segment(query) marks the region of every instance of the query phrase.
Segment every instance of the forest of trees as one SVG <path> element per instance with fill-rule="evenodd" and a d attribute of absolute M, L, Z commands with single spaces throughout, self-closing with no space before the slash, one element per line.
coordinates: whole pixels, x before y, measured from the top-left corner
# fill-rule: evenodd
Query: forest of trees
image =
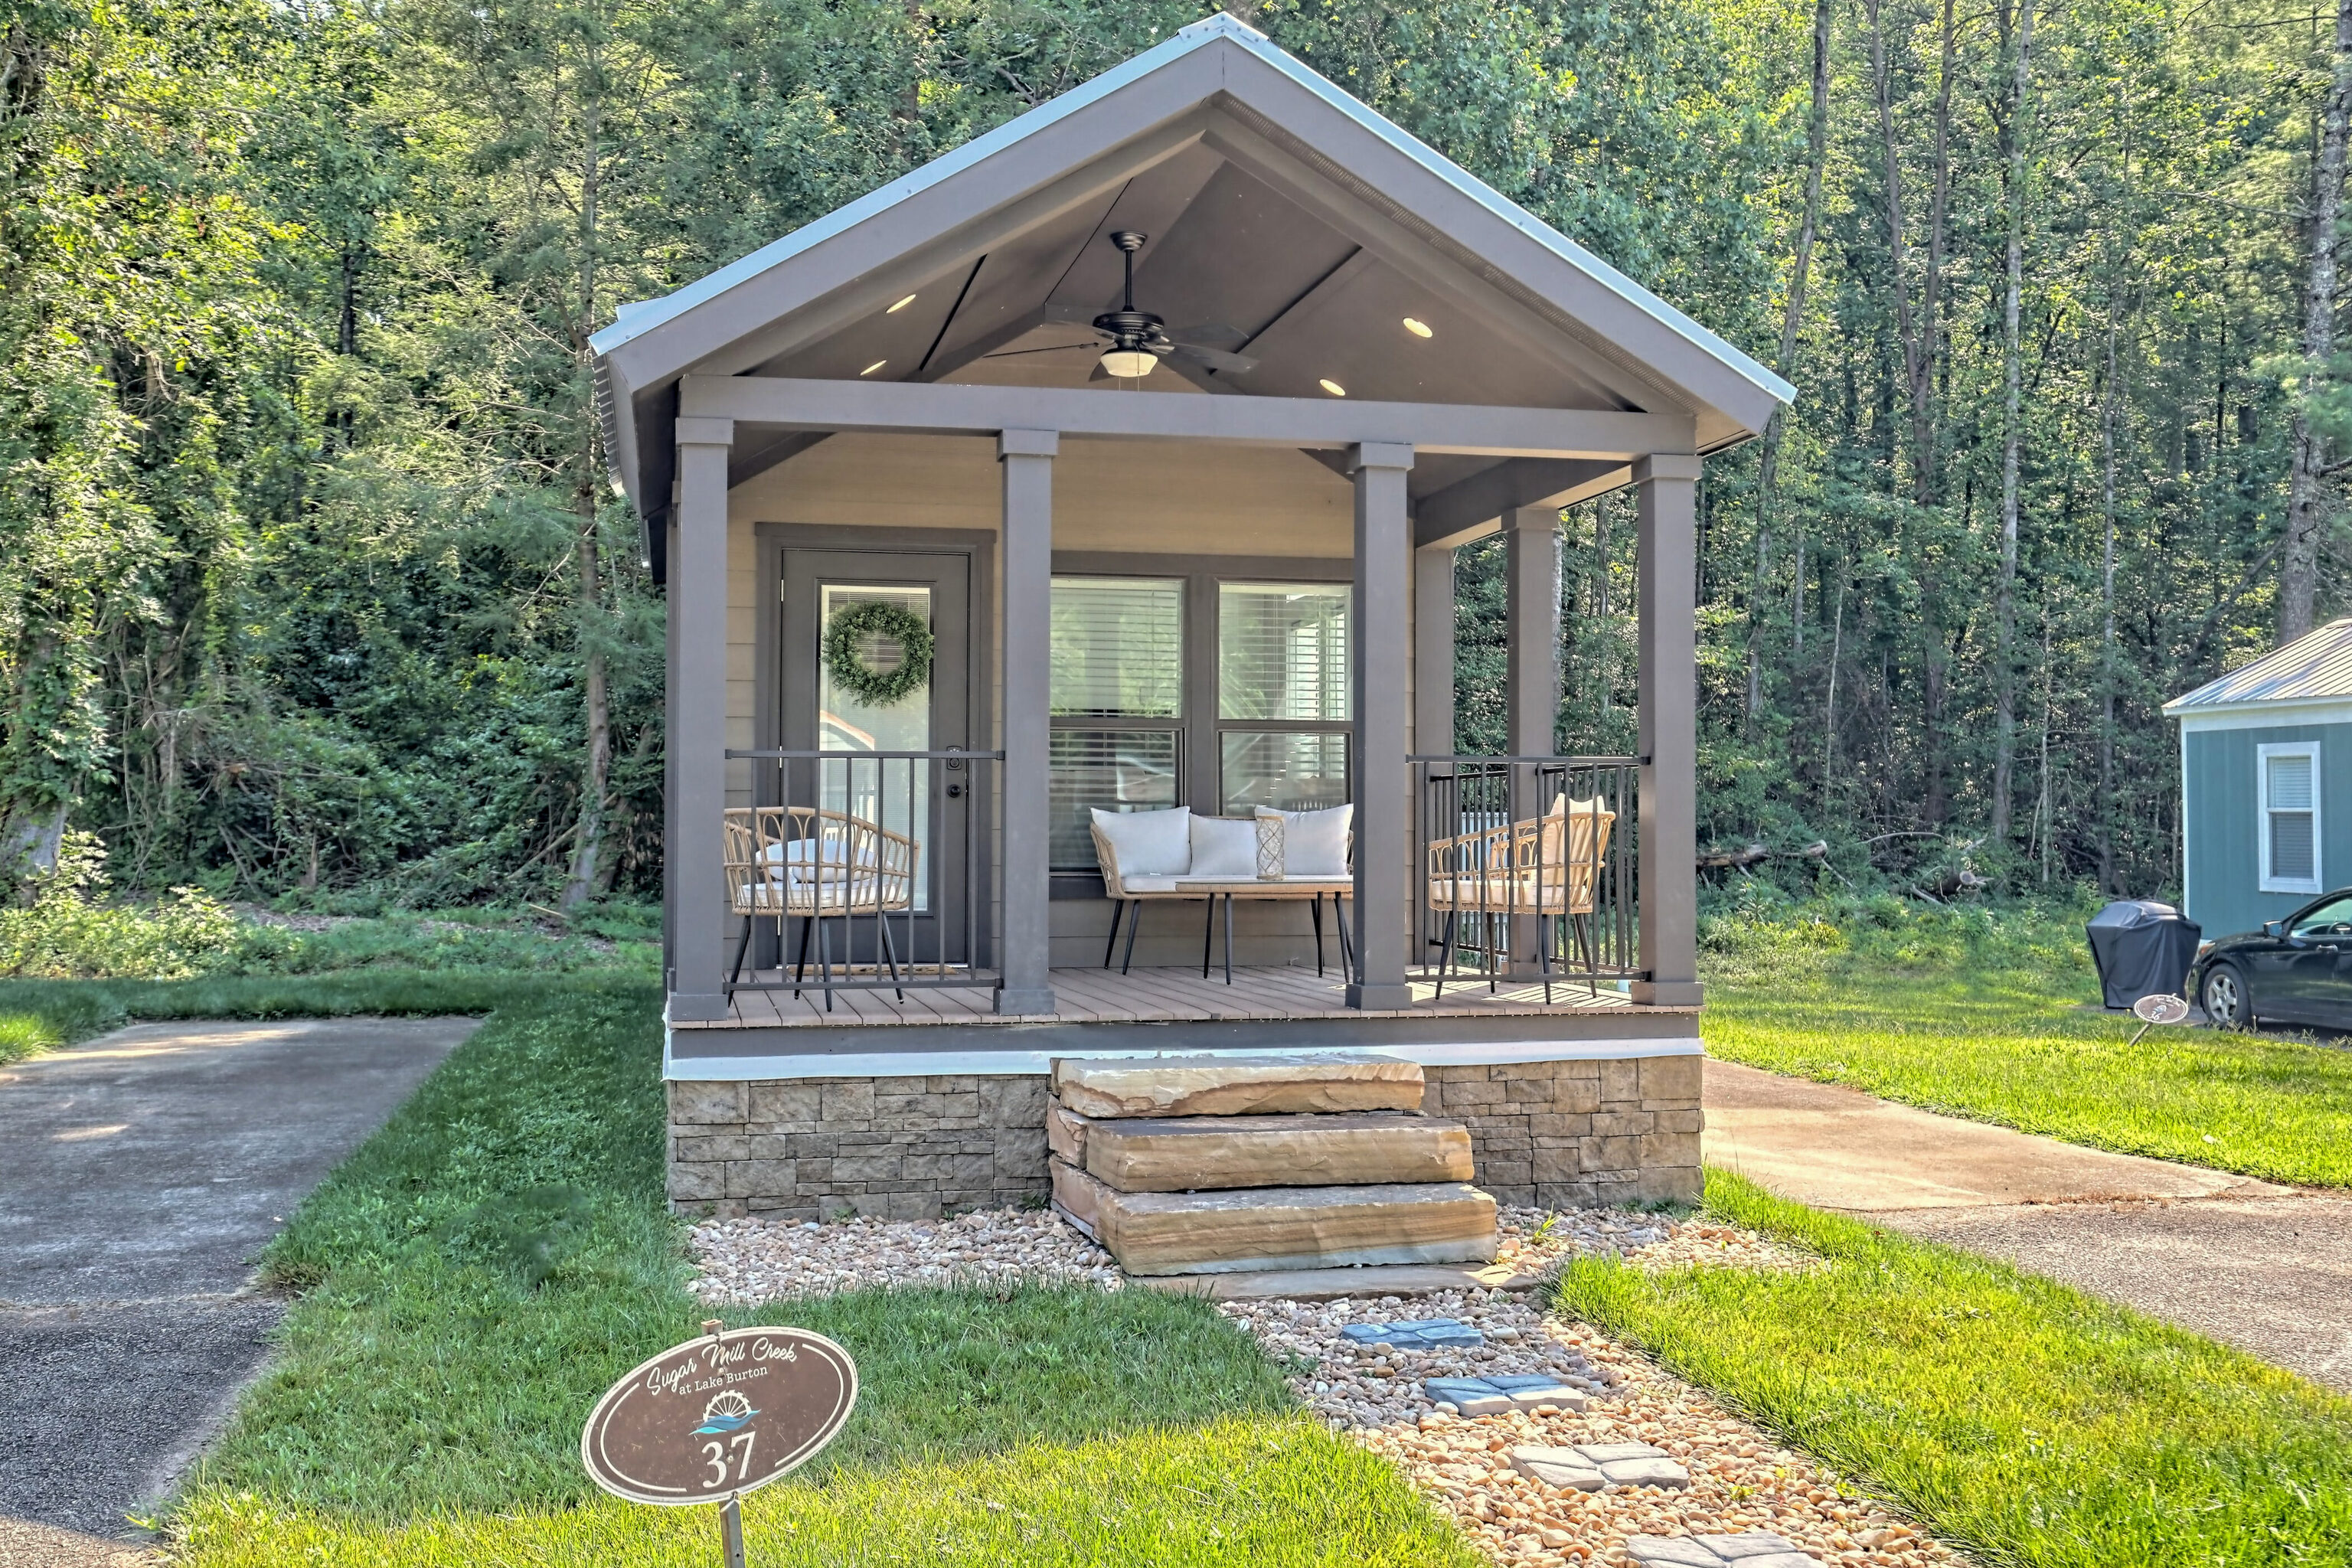
<path fill-rule="evenodd" d="M 427 903 L 644 894 L 659 877 L 661 606 L 597 447 L 586 341 L 619 303 L 667 291 L 1089 77 L 1213 7 L 1168 0 L 14 0 L 0 60 L 0 852 L 37 864 L 68 827 L 101 834 L 122 885 Z M 2261 0 L 1268 0 L 1232 6 L 1332 79 L 1787 375 L 1801 396 L 1764 439 L 1711 463 L 1702 494 L 1703 835 L 1786 852 L 1821 837 L 1849 879 L 1958 865 L 2015 890 L 2084 883 L 2151 893 L 2178 881 L 2176 746 L 2159 703 L 2333 612 L 2352 552 L 2336 515 L 2352 417 L 2332 343 L 2352 15 Z M 1568 514 L 1567 748 L 1626 749 L 1633 707 L 1631 506 L 1604 500 Z M 1481 546 L 1462 556 L 1462 745 L 1499 741 L 1498 562 Z"/>

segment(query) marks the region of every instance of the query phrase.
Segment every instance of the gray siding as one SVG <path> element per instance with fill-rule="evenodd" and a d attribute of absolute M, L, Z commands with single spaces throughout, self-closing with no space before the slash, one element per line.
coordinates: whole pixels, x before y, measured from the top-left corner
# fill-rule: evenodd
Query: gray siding
<path fill-rule="evenodd" d="M 2352 724 L 2284 724 L 2273 727 L 2190 732 L 2184 737 L 2184 821 L 2187 912 L 2210 939 L 2253 929 L 2309 901 L 2310 894 L 2260 892 L 2257 749 L 2262 744 L 2314 740 L 2320 742 L 2321 877 L 2329 889 L 2352 885 Z"/>

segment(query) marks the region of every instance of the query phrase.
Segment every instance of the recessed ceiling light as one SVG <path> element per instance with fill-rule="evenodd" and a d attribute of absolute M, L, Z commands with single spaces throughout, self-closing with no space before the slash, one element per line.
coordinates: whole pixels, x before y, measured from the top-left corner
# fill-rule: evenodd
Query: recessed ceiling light
<path fill-rule="evenodd" d="M 1407 317 L 1402 319 L 1402 324 L 1407 331 L 1419 337 L 1428 339 L 1433 336 L 1433 330 L 1425 323 L 1414 318 Z"/>
<path fill-rule="evenodd" d="M 1324 378 L 1319 381 L 1320 386 L 1329 395 L 1339 397 L 1345 397 L 1347 394 L 1345 388 L 1331 379 Z"/>
<path fill-rule="evenodd" d="M 859 373 L 861 376 L 870 375 L 880 370 L 889 362 L 886 360 L 875 362 Z"/>
<path fill-rule="evenodd" d="M 915 301 L 918 296 L 914 294 L 910 294 L 900 299 L 887 308 L 885 313 L 895 313 Z"/>

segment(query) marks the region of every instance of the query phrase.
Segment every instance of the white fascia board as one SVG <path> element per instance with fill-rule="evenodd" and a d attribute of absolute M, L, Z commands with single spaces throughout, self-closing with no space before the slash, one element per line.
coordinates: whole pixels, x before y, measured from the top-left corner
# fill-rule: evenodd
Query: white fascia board
<path fill-rule="evenodd" d="M 1041 1076 L 1048 1072 L 1053 1060 L 1073 1055 L 1069 1047 L 1049 1051 L 1014 1048 L 724 1057 L 676 1055 L 674 1031 L 665 1028 L 664 1079 L 667 1081 L 771 1081 L 814 1079 L 954 1076 Z M 1679 1037 L 1453 1044 L 1348 1047 L 1345 1054 L 1411 1061 L 1425 1067 L 1513 1064 L 1538 1061 L 1637 1059 L 1643 1058 L 1706 1055 L 1696 1033 Z M 1265 1056 L 1268 1047 L 1175 1050 L 1087 1049 L 1089 1059 Z"/>
<path fill-rule="evenodd" d="M 2203 708 L 2168 705 L 2162 710 L 2165 716 L 2179 721 L 2184 734 L 2315 724 L 2352 724 L 2352 699 L 2332 698 L 2277 700 Z"/>
<path fill-rule="evenodd" d="M 1477 203 L 1782 405 L 1792 404 L 1797 391 L 1790 383 L 1286 54 L 1255 28 L 1222 13 L 1177 31 L 1169 39 L 1102 75 L 658 300 L 621 306 L 619 319 L 589 340 L 599 356 L 848 229 L 904 199 L 950 177 L 1218 38 L 1230 39 Z"/>

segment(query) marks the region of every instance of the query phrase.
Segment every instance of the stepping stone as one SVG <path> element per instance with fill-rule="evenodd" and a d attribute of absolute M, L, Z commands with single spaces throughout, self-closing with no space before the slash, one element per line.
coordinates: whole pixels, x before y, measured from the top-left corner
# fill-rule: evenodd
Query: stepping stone
<path fill-rule="evenodd" d="M 1158 1276 L 1385 1264 L 1491 1261 L 1497 1245 L 1494 1199 L 1486 1193 L 1460 1183 L 1246 1189 L 1186 1194 L 1118 1192 L 1063 1161 L 1049 1161 L 1055 1205 L 1105 1246 L 1130 1275 Z"/>
<path fill-rule="evenodd" d="M 1221 1058 L 1197 1056 L 1103 1059 L 1061 1058 L 1052 1064 L 1052 1086 L 1062 1105 L 1083 1116 L 1100 1118 L 1253 1115 L 1419 1110 L 1423 1096 L 1423 1073 L 1419 1064 L 1381 1057 L 1333 1052 Z"/>
<path fill-rule="evenodd" d="M 1358 1344 L 1388 1348 L 1469 1348 L 1483 1345 L 1486 1338 L 1481 1331 L 1449 1318 L 1348 1325 L 1341 1329 L 1342 1337 Z"/>
<path fill-rule="evenodd" d="M 1766 1531 L 1738 1534 L 1665 1537 L 1637 1534 L 1625 1542 L 1627 1554 L 1643 1568 L 1723 1568 L 1727 1564 L 1738 1564 L 1739 1568 L 1819 1568 L 1818 1560 L 1776 1534 Z"/>
<path fill-rule="evenodd" d="M 1065 1156 L 1112 1187 L 1124 1192 L 1164 1192 L 1253 1187 L 1466 1182 L 1474 1175 L 1470 1134 L 1464 1124 L 1394 1111 L 1094 1120 L 1056 1106 L 1057 1116 L 1085 1125 L 1072 1142 L 1082 1144 L 1083 1157 Z"/>
<path fill-rule="evenodd" d="M 1644 1444 L 1608 1444 L 1560 1447 L 1518 1447 L 1509 1449 L 1511 1462 L 1523 1471 L 1550 1485 L 1598 1491 L 1602 1485 L 1654 1486 L 1670 1489 L 1685 1489 L 1691 1482 L 1686 1468 L 1662 1450 Z"/>
<path fill-rule="evenodd" d="M 1424 1381 L 1424 1391 L 1433 1402 L 1452 1403 L 1465 1416 L 1489 1414 L 1512 1409 L 1533 1410 L 1548 1404 L 1567 1411 L 1582 1411 L 1589 1396 L 1546 1374 L 1477 1378 L 1436 1378 Z"/>

